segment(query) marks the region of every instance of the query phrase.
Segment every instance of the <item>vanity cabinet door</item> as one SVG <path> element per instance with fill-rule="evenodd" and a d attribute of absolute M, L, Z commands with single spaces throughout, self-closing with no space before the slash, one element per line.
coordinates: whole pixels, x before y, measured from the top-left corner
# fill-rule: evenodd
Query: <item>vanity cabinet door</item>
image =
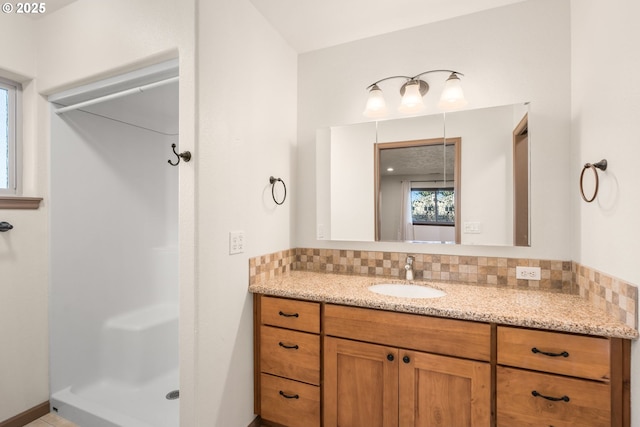
<path fill-rule="evenodd" d="M 398 427 L 398 350 L 395 348 L 341 339 L 328 337 L 324 340 L 324 382 L 323 391 L 324 413 L 324 427 Z"/>
<path fill-rule="evenodd" d="M 489 427 L 491 423 L 491 368 L 489 363 L 466 360 L 418 352 L 400 350 L 399 377 L 400 421 L 400 426 L 423 427 Z"/>

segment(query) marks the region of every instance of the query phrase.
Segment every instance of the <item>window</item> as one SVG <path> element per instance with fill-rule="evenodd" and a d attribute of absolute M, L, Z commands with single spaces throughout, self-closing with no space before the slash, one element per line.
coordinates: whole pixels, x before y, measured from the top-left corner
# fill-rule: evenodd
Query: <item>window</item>
<path fill-rule="evenodd" d="M 455 193 L 453 188 L 412 188 L 411 193 L 411 209 L 413 224 L 428 225 L 455 225 Z"/>
<path fill-rule="evenodd" d="M 14 195 L 16 192 L 17 181 L 16 160 L 18 121 L 18 105 L 21 86 L 17 83 L 8 80 L 0 79 L 0 196 L 5 195 Z"/>

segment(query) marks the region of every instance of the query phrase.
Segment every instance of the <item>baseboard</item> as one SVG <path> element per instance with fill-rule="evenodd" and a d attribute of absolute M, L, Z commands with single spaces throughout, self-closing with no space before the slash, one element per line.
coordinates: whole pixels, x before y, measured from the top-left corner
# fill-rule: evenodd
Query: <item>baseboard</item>
<path fill-rule="evenodd" d="M 261 427 L 261 420 L 260 416 L 257 416 L 251 423 L 248 427 Z"/>
<path fill-rule="evenodd" d="M 50 412 L 49 401 L 46 401 L 30 409 L 19 414 L 4 421 L 0 422 L 0 427 L 22 427 L 34 421 Z"/>

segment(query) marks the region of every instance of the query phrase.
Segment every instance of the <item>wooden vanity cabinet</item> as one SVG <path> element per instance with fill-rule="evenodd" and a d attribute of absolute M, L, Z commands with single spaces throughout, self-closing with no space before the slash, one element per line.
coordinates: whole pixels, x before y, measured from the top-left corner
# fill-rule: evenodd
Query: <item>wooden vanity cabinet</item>
<path fill-rule="evenodd" d="M 321 350 L 320 341 L 320 304 L 316 303 L 264 296 L 255 296 L 254 301 L 254 323 L 255 331 L 254 346 L 256 350 L 255 365 L 255 392 L 254 410 L 265 421 L 290 427 L 321 427 L 320 412 L 320 371 Z"/>
<path fill-rule="evenodd" d="M 264 425 L 294 427 L 485 427 L 539 427 L 630 427 L 630 340 L 589 336 L 329 304 L 258 295 L 254 295 L 255 397 L 255 413 L 261 416 Z"/>
<path fill-rule="evenodd" d="M 629 340 L 596 337 L 502 326 L 497 326 L 497 372 L 496 377 L 497 427 L 523 426 L 586 427 L 621 427 L 630 425 L 629 396 Z"/>
<path fill-rule="evenodd" d="M 487 324 L 332 305 L 326 305 L 324 315 L 324 357 L 323 412 L 324 426 L 419 427 L 479 427 L 491 425 L 491 374 L 490 357 L 491 327 Z M 464 359 L 472 355 L 480 360 Z M 439 354 L 429 353 L 436 350 Z"/>

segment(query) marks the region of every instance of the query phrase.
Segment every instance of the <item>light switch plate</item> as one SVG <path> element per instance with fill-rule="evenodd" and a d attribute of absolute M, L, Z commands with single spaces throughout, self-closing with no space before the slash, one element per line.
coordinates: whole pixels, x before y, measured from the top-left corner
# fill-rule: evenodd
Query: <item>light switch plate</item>
<path fill-rule="evenodd" d="M 463 232 L 466 234 L 481 234 L 481 223 L 479 222 L 464 222 L 463 225 Z"/>
<path fill-rule="evenodd" d="M 229 255 L 243 253 L 244 251 L 245 240 L 244 231 L 231 231 L 229 234 Z"/>

